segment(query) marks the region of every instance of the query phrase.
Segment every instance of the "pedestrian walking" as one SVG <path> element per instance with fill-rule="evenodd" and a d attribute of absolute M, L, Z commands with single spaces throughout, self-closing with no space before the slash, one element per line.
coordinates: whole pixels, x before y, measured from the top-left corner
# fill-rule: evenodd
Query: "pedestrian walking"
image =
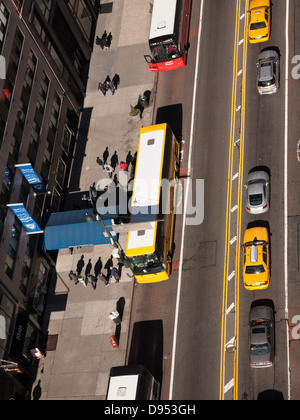
<path fill-rule="evenodd" d="M 102 95 L 106 96 L 107 88 L 103 83 L 99 82 L 98 85 L 98 90 L 99 90 L 104 94 Z"/>
<path fill-rule="evenodd" d="M 99 158 L 101 157 L 97 157 L 96 162 L 101 166 L 103 171 L 105 171 L 104 166 L 104 162 Z"/>
<path fill-rule="evenodd" d="M 111 32 L 110 31 L 108 37 L 107 35 L 105 42 L 106 40 L 105 45 L 105 49 L 108 50 L 110 49 L 112 39 L 113 39 Z"/>
<path fill-rule="evenodd" d="M 85 204 L 87 209 L 88 208 L 89 208 L 90 201 L 90 197 L 88 196 L 86 195 L 88 194 L 83 194 L 82 198 L 81 199 Z"/>
<path fill-rule="evenodd" d="M 114 171 L 114 170 L 111 165 L 106 164 L 105 163 L 104 168 L 110 178 L 112 178 L 112 174 Z"/>
<path fill-rule="evenodd" d="M 118 311 L 116 310 L 112 310 L 112 311 L 109 316 L 110 319 L 117 325 L 121 324 L 121 319 Z"/>
<path fill-rule="evenodd" d="M 71 270 L 70 269 L 69 277 L 71 281 L 74 281 L 74 284 L 77 285 L 79 283 L 78 278 L 78 276 Z"/>
<path fill-rule="evenodd" d="M 113 82 L 111 80 L 109 76 L 109 74 L 106 78 L 104 83 L 106 90 L 110 90 L 112 93 L 113 96 L 115 92 L 115 86 Z"/>
<path fill-rule="evenodd" d="M 88 282 L 90 282 L 94 290 L 96 289 L 97 283 L 97 278 L 91 274 L 88 274 L 87 278 L 88 280 Z"/>
<path fill-rule="evenodd" d="M 99 280 L 105 283 L 106 286 L 110 285 L 109 284 L 109 282 L 102 272 L 100 272 L 97 276 L 97 280 Z"/>
<path fill-rule="evenodd" d="M 115 267 L 111 267 L 110 278 L 114 277 L 116 281 L 114 282 L 117 283 L 118 283 L 120 279 L 118 271 Z"/>
<path fill-rule="evenodd" d="M 126 174 L 128 171 L 128 164 L 126 162 L 122 161 L 120 163 L 120 169 L 123 170 Z"/>
<path fill-rule="evenodd" d="M 111 80 L 109 75 L 108 74 L 104 82 L 105 86 L 107 86 L 107 82 L 110 82 Z"/>
<path fill-rule="evenodd" d="M 93 186 L 90 186 L 89 191 L 90 202 L 93 204 L 96 203 L 98 196 L 98 195 L 97 191 L 95 187 L 95 183 L 94 182 Z"/>
<path fill-rule="evenodd" d="M 82 285 L 83 283 L 84 287 L 87 287 L 86 282 L 86 278 L 82 276 L 80 276 L 79 278 L 78 276 L 78 280 Z"/>
<path fill-rule="evenodd" d="M 112 93 L 113 96 L 114 94 L 116 89 L 114 84 L 113 81 L 109 81 L 108 83 L 107 81 L 108 87 Z"/>
<path fill-rule="evenodd" d="M 107 261 L 104 267 L 104 269 L 108 270 L 107 271 L 107 275 L 106 277 L 109 281 L 111 274 L 111 270 L 113 266 L 113 257 L 111 256 Z"/>

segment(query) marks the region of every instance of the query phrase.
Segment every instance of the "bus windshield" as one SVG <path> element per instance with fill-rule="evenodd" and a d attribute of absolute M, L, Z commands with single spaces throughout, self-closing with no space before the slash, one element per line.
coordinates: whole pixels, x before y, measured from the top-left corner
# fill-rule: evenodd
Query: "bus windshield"
<path fill-rule="evenodd" d="M 166 61 L 173 59 L 180 58 L 182 54 L 180 52 L 175 42 L 171 39 L 168 39 L 170 40 L 150 44 L 151 51 L 153 59 L 157 62 L 161 62 Z"/>
<path fill-rule="evenodd" d="M 146 255 L 136 256 L 129 258 L 129 259 L 132 264 L 134 267 L 133 269 L 134 275 L 138 275 L 147 274 L 157 273 L 161 272 L 161 271 L 166 268 L 163 268 L 162 263 L 159 259 L 155 254 L 150 254 Z"/>

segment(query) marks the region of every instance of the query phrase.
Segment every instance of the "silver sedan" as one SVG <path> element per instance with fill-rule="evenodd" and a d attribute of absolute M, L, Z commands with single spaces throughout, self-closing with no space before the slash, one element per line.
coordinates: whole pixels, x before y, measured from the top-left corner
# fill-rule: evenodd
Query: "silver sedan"
<path fill-rule="evenodd" d="M 274 312 L 272 307 L 268 306 L 255 306 L 250 309 L 249 324 L 250 331 L 249 334 L 250 366 L 253 368 L 259 368 L 270 367 L 273 365 L 275 349 L 274 330 Z"/>
<path fill-rule="evenodd" d="M 246 207 L 247 212 L 251 214 L 261 214 L 267 212 L 269 209 L 269 201 L 270 195 L 269 180 L 269 176 L 267 172 L 262 170 L 256 171 L 250 171 L 248 175 L 247 183 L 245 187 L 247 190 Z"/>

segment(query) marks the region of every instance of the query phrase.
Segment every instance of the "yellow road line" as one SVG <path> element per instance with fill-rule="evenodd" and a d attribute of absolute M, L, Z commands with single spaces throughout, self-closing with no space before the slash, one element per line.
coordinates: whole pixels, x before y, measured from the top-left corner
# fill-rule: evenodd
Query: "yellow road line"
<path fill-rule="evenodd" d="M 220 379 L 219 400 L 224 400 L 225 369 L 225 355 L 226 333 L 226 314 L 228 290 L 228 266 L 229 258 L 230 236 L 231 214 L 231 207 L 230 209 L 232 190 L 232 182 L 233 160 L 234 141 L 235 129 L 236 107 L 237 70 L 238 60 L 240 13 L 240 0 L 236 0 L 236 17 L 235 30 L 234 51 L 233 68 L 232 91 L 231 119 L 230 136 L 228 168 L 228 175 L 226 215 L 225 244 L 224 266 L 223 281 L 222 317 L 221 330 L 220 368 Z"/>
<path fill-rule="evenodd" d="M 220 385 L 219 396 L 222 401 L 224 399 L 225 371 L 225 352 L 227 325 L 227 313 L 226 313 L 228 293 L 228 283 L 230 248 L 231 214 L 232 190 L 232 184 L 233 158 L 235 135 L 236 106 L 238 58 L 240 20 L 240 1 L 237 0 L 236 9 L 235 43 L 234 54 L 232 94 L 231 122 L 228 167 L 228 178 L 227 195 L 226 218 L 225 244 L 223 285 L 222 318 L 221 338 L 220 377 Z M 235 317 L 234 333 L 235 341 L 234 363 L 233 370 L 233 399 L 238 400 L 238 374 L 239 352 L 239 295 L 241 236 L 241 227 L 242 207 L 243 185 L 244 151 L 245 123 L 246 74 L 247 52 L 248 43 L 247 40 L 247 13 L 249 0 L 245 0 L 244 29 L 243 59 L 242 72 L 242 88 L 241 113 L 240 141 L 239 146 L 239 158 L 238 181 L 236 241 L 235 258 L 235 284 L 234 295 Z"/>
<path fill-rule="evenodd" d="M 239 165 L 239 175 L 238 198 L 238 218 L 237 222 L 236 263 L 235 294 L 235 306 L 236 310 L 235 325 L 235 329 L 236 345 L 234 365 L 234 388 L 233 399 L 238 401 L 238 373 L 239 351 L 239 281 L 240 273 L 241 231 L 241 220 L 243 205 L 242 207 L 243 179 L 244 160 L 245 120 L 246 82 L 246 71 L 248 42 L 247 41 L 247 13 L 249 0 L 245 0 L 245 5 L 244 39 L 243 58 L 243 68 L 242 91 L 241 116 L 240 150 Z"/>

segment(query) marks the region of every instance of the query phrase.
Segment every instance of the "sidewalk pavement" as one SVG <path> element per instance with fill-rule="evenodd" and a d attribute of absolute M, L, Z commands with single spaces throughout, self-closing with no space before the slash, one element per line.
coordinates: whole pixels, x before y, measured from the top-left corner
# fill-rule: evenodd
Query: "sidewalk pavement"
<path fill-rule="evenodd" d="M 134 281 L 127 269 L 123 267 L 119 284 L 113 279 L 108 286 L 98 281 L 96 290 L 89 283 L 86 288 L 80 283 L 76 285 L 68 277 L 70 270 L 76 271 L 78 261 L 83 257 L 84 263 L 82 274 L 89 270 L 94 276 L 94 270 L 99 268 L 99 256 L 102 262 L 102 271 L 106 274 L 105 265 L 111 256 L 113 247 L 101 245 L 74 249 L 73 254 L 68 250 L 59 251 L 56 268 L 57 278 L 52 283 L 45 312 L 44 332 L 49 335 L 45 358 L 39 361 L 38 375 L 32 389 L 32 399 L 38 396 L 40 400 L 105 399 L 110 371 L 110 367 L 126 364 L 126 356 L 131 306 Z M 72 202 L 72 196 L 77 199 L 95 183 L 96 190 L 102 178 L 108 178 L 96 161 L 97 156 L 102 159 L 104 150 L 108 147 L 109 153 L 108 163 L 116 150 L 119 162 L 125 161 L 129 150 L 133 155 L 137 150 L 140 127 L 152 124 L 155 75 L 149 71 L 143 56 L 148 53 L 148 39 L 151 17 L 148 0 L 115 0 L 112 4 L 112 13 L 99 14 L 96 34 L 100 37 L 104 31 L 111 32 L 113 37 L 110 50 L 103 50 L 95 44 L 90 64 L 89 77 L 79 136 L 81 143 L 75 153 L 68 205 Z M 150 107 L 144 110 L 142 120 L 134 123 L 129 115 L 130 105 L 137 105 L 138 95 L 151 90 Z M 116 73 L 120 76 L 120 85 L 113 96 L 109 90 L 105 97 L 98 88 L 98 82 L 104 82 L 108 74 L 112 80 Z M 109 317 L 110 312 L 117 307 L 122 315 L 121 327 L 117 327 Z M 110 336 L 116 334 L 119 338 L 119 347 L 114 349 L 110 342 Z M 122 248 L 126 247 L 126 235 L 119 237 Z M 78 155 L 81 159 L 81 165 L 76 165 Z M 82 207 L 84 202 L 80 200 L 77 204 Z M 119 164 L 114 174 L 119 174 Z M 118 268 L 116 259 L 112 265 Z M 101 0 L 101 5 L 109 2 Z"/>

